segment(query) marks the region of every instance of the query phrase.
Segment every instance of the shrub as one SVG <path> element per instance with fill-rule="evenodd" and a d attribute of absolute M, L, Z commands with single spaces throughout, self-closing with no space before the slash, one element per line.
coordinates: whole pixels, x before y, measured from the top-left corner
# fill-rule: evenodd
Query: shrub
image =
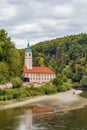
<path fill-rule="evenodd" d="M 0 83 L 2 83 L 6 82 L 6 77 L 4 75 L 0 74 Z"/>
<path fill-rule="evenodd" d="M 0 96 L 0 101 L 4 100 L 3 99 L 3 96 Z"/>
<path fill-rule="evenodd" d="M 5 96 L 7 95 L 3 96 L 3 101 L 6 101 L 7 100 L 7 96 Z"/>
<path fill-rule="evenodd" d="M 57 87 L 57 91 L 62 92 L 62 91 L 66 91 L 70 89 L 71 89 L 72 85 L 71 83 L 65 82 L 67 83 L 62 83 L 64 84 Z"/>
<path fill-rule="evenodd" d="M 67 91 L 68 90 L 66 86 L 64 85 L 61 86 L 61 91 Z"/>
<path fill-rule="evenodd" d="M 20 91 L 17 91 L 13 93 L 13 99 L 18 99 L 20 97 L 21 93 Z"/>
<path fill-rule="evenodd" d="M 24 93 L 20 95 L 20 98 L 24 98 L 27 97 L 26 93 Z"/>
<path fill-rule="evenodd" d="M 11 95 L 7 95 L 7 99 L 9 100 L 13 99 L 13 96 Z"/>
<path fill-rule="evenodd" d="M 83 76 L 80 82 L 81 87 L 87 87 L 87 76 Z"/>
<path fill-rule="evenodd" d="M 80 87 L 80 83 L 78 82 L 73 83 L 73 86 L 71 87 L 75 88 L 79 88 Z"/>
<path fill-rule="evenodd" d="M 80 93 L 80 96 L 85 97 L 83 98 L 87 98 L 87 91 L 83 91 L 84 92 Z"/>
<path fill-rule="evenodd" d="M 41 87 L 43 93 L 48 94 L 52 94 L 57 92 L 57 88 L 56 87 L 52 85 L 52 86 L 45 85 Z"/>
<path fill-rule="evenodd" d="M 6 93 L 6 89 L 0 89 L 0 95 L 5 95 Z"/>
<path fill-rule="evenodd" d="M 13 88 L 20 88 L 21 87 L 23 82 L 22 81 L 19 77 L 15 77 L 11 78 L 11 81 L 13 85 Z"/>
<path fill-rule="evenodd" d="M 68 80 L 68 79 L 65 75 L 63 78 L 63 82 L 67 82 Z"/>

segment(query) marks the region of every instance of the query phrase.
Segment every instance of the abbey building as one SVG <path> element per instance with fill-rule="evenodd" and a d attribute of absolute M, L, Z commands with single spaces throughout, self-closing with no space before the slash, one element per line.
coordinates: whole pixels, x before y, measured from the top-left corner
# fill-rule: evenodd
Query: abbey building
<path fill-rule="evenodd" d="M 50 81 L 51 80 L 55 78 L 55 74 L 52 70 L 47 67 L 43 66 L 32 66 L 32 51 L 29 45 L 29 42 L 25 51 L 24 68 L 23 66 L 23 76 L 25 80 L 25 81 L 36 84 L 43 84 Z"/>

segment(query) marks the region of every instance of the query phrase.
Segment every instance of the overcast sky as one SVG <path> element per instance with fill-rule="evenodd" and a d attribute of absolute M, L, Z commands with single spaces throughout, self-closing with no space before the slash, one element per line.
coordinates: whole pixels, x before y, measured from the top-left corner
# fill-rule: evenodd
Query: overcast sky
<path fill-rule="evenodd" d="M 0 29 L 5 29 L 12 40 L 15 44 L 17 48 L 25 48 L 27 44 L 28 40 L 30 43 L 30 45 L 34 44 L 38 42 L 55 38 L 72 34 L 83 33 L 87 33 L 87 0 L 0 0 Z"/>

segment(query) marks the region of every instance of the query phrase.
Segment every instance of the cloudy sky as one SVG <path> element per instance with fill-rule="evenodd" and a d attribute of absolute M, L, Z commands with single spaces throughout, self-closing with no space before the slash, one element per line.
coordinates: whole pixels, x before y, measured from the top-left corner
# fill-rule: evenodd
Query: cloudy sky
<path fill-rule="evenodd" d="M 26 47 L 28 41 L 29 41 L 31 45 L 41 41 L 43 41 L 55 38 L 72 34 L 83 33 L 87 33 L 87 0 L 0 0 L 0 29 L 5 29 L 8 33 L 12 40 L 15 44 L 17 48 L 25 48 L 25 45 Z"/>

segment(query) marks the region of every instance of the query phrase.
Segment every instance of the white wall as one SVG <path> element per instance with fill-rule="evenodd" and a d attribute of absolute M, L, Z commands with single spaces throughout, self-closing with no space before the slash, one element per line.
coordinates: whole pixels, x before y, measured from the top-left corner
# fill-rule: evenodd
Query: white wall
<path fill-rule="evenodd" d="M 33 74 L 25 73 L 24 76 L 25 77 L 29 78 L 31 84 L 32 83 L 44 83 L 48 82 L 53 79 L 55 78 L 55 74 L 35 74 L 31 73 Z"/>
<path fill-rule="evenodd" d="M 0 84 L 0 88 L 3 89 L 8 88 L 12 88 L 12 86 L 13 88 L 12 83 L 6 83 L 8 84 L 4 83 L 6 84 Z"/>

